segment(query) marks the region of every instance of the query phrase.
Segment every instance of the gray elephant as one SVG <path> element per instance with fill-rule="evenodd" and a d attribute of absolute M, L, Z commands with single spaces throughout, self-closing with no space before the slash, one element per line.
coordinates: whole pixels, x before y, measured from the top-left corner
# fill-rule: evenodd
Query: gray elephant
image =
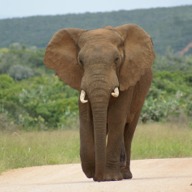
<path fill-rule="evenodd" d="M 152 72 L 151 67 L 155 57 L 152 41 L 149 35 L 143 29 L 136 25 L 132 24 L 127 24 L 116 27 L 108 27 L 91 30 L 86 30 L 74 28 L 67 28 L 56 32 L 50 41 L 47 47 L 44 60 L 45 65 L 50 68 L 55 70 L 57 75 L 66 83 L 75 89 L 79 90 L 80 95 L 79 104 L 80 128 L 80 153 L 82 169 L 88 178 L 92 178 L 96 181 L 109 181 L 125 179 L 133 178 L 130 169 L 130 162 L 131 144 L 134 133 L 144 101 L 152 81 Z"/>

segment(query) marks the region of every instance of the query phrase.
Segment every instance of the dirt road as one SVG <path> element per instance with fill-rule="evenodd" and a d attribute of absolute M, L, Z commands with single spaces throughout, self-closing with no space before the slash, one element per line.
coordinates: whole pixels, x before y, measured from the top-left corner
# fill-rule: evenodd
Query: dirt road
<path fill-rule="evenodd" d="M 98 183 L 86 178 L 82 172 L 79 164 L 63 165 L 46 166 L 25 168 L 21 169 L 12 170 L 4 173 L 0 175 L 0 192 L 126 192 L 173 192 L 192 192 L 192 158 L 185 158 L 179 159 L 164 159 L 142 160 L 138 160 L 132 161 L 132 170 L 134 178 L 131 180 L 125 180 L 113 182 L 104 182 Z"/>

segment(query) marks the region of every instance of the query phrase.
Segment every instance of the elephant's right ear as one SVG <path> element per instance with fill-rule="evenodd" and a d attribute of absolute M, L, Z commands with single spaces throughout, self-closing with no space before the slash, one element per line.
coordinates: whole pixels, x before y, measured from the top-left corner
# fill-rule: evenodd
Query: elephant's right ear
<path fill-rule="evenodd" d="M 74 29 L 70 28 L 72 29 L 63 29 L 55 33 L 54 35 L 47 46 L 44 58 L 44 64 L 48 67 L 56 71 L 56 73 L 59 77 L 61 79 L 67 84 L 71 86 L 71 87 L 79 90 L 80 88 L 81 80 L 83 73 L 83 72 L 78 64 L 78 60 L 77 60 L 79 48 L 78 49 L 77 43 L 80 36 L 84 31 L 85 30 L 79 29 Z"/>

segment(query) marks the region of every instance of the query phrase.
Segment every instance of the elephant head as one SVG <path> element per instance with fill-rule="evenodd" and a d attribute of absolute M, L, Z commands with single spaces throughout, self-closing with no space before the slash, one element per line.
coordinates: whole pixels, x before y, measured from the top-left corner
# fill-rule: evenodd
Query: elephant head
<path fill-rule="evenodd" d="M 57 32 L 50 41 L 47 47 L 44 60 L 45 65 L 50 68 L 55 70 L 57 75 L 67 84 L 80 91 L 80 101 L 86 105 L 90 104 L 93 116 L 95 147 L 96 176 L 102 175 L 105 164 L 105 156 L 107 113 L 108 105 L 111 97 L 118 97 L 121 92 L 126 90 L 130 87 L 134 86 L 140 79 L 147 69 L 151 67 L 154 59 L 153 45 L 150 37 L 143 29 L 136 25 L 132 24 L 128 24 L 117 27 L 109 27 L 92 30 L 85 30 L 73 28 L 63 29 Z"/>

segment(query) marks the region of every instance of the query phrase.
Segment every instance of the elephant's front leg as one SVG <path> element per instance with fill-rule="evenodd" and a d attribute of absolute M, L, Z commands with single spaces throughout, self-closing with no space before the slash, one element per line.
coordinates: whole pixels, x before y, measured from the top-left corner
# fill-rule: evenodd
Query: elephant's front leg
<path fill-rule="evenodd" d="M 83 171 L 88 178 L 93 178 L 95 174 L 95 163 L 94 144 L 93 125 L 91 115 L 91 111 L 90 107 L 88 103 L 85 104 L 79 103 L 79 108 L 80 126 L 80 151 L 81 163 Z"/>
<path fill-rule="evenodd" d="M 109 181 L 114 180 L 122 180 L 123 178 L 120 168 L 120 157 L 122 145 L 123 135 L 123 129 L 124 125 L 122 125 L 114 123 L 110 122 L 112 123 L 109 123 L 109 128 L 107 146 L 107 157 L 105 175 L 105 180 Z"/>

